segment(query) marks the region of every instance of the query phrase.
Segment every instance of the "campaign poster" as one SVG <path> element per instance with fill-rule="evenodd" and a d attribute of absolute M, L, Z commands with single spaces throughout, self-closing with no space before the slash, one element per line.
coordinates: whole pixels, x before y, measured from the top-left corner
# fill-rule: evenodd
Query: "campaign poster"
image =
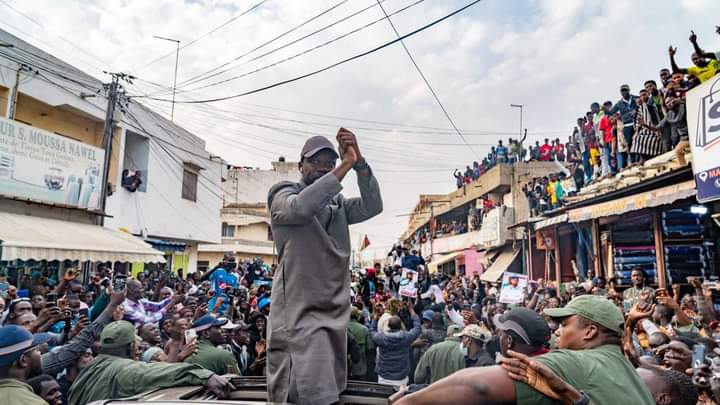
<path fill-rule="evenodd" d="M 399 296 L 404 297 L 417 298 L 417 289 L 416 284 L 418 279 L 418 275 L 416 271 L 404 268 L 401 275 L 399 290 Z"/>
<path fill-rule="evenodd" d="M 697 194 L 697 200 L 702 203 L 720 200 L 720 85 L 720 76 L 716 76 L 687 93 L 686 99 L 689 140 L 692 153 L 692 166 L 696 184 Z"/>
<path fill-rule="evenodd" d="M 504 272 L 501 287 L 499 302 L 509 304 L 518 304 L 523 302 L 525 295 L 526 288 L 528 284 L 528 276 L 523 274 Z"/>

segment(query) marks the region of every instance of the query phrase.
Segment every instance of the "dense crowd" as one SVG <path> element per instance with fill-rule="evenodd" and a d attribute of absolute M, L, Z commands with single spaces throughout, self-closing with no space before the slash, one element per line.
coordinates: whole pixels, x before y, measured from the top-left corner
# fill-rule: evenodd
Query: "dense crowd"
<path fill-rule="evenodd" d="M 541 144 L 537 141 L 526 150 L 523 145 L 523 140 L 509 140 L 509 148 L 498 140 L 498 145 L 491 147 L 488 157 L 467 167 L 464 173 L 456 170 L 454 174 L 458 188 L 475 180 L 497 163 L 512 163 L 524 161 L 556 161 L 565 163 L 571 172 L 582 171 L 584 184 L 614 175 L 623 170 L 671 150 L 688 138 L 685 96 L 689 90 L 710 79 L 720 71 L 720 53 L 703 51 L 699 46 L 695 33 L 689 37 L 694 49 L 692 57 L 693 66 L 681 69 L 674 60 L 676 48 L 670 47 L 669 52 L 671 68 L 664 68 L 659 71 L 660 87 L 654 79 L 647 80 L 636 96 L 632 94 L 630 86 L 625 84 L 620 87 L 620 98 L 616 101 L 593 102 L 587 112 L 577 120 L 572 134 L 564 145 L 558 137 L 554 140 L 547 139 Z"/>
<path fill-rule="evenodd" d="M 522 403 L 546 403 L 547 397 L 573 404 L 585 394 L 595 403 L 636 403 L 709 404 L 720 397 L 720 360 L 717 295 L 713 284 L 693 278 L 691 287 L 672 286 L 672 290 L 654 289 L 646 284 L 645 272 L 638 268 L 632 272 L 632 286 L 623 289 L 602 277 L 562 284 L 544 280 L 530 281 L 524 289 L 522 302 L 512 304 L 502 303 L 502 289 L 511 287 L 481 281 L 478 276 L 430 274 L 424 269 L 424 261 L 414 253 L 401 255 L 394 265 L 383 270 L 378 264 L 352 283 L 354 299 L 348 334 L 351 343 L 347 361 L 352 378 L 373 381 L 403 387 L 393 400 L 398 403 L 430 403 L 451 394 L 442 388 L 454 381 L 453 388 L 465 394 L 461 370 L 474 369 L 475 382 L 481 386 L 468 398 L 450 396 L 442 403 L 485 403 L 477 401 L 508 399 L 490 388 L 493 373 L 500 369 L 508 378 L 528 384 L 537 391 L 523 394 L 534 400 Z M 404 296 L 400 276 L 415 263 L 417 296 Z M 693 353 L 703 353 L 701 358 L 693 365 Z"/>
<path fill-rule="evenodd" d="M 204 385 L 219 396 L 225 394 L 229 383 L 218 376 L 230 373 L 245 376 L 264 376 L 266 349 L 266 331 L 274 266 L 267 266 L 258 259 L 236 263 L 233 255 L 226 255 L 225 260 L 211 270 L 184 276 L 182 269 L 177 272 L 159 270 L 138 273 L 134 278 L 113 274 L 109 267 L 101 264 L 85 283 L 80 281 L 80 271 L 69 268 L 59 280 L 56 272 L 43 267 L 28 273 L 12 268 L 0 278 L 0 312 L 2 316 L 0 333 L 0 388 L 10 389 L 19 404 L 45 403 L 30 397 L 9 379 L 27 382 L 36 394 L 52 405 L 86 403 L 92 400 L 132 396 L 149 389 L 183 385 Z M 95 384 L 102 378 L 108 378 L 109 384 Z M 125 285 L 116 285 L 117 280 L 125 280 Z"/>

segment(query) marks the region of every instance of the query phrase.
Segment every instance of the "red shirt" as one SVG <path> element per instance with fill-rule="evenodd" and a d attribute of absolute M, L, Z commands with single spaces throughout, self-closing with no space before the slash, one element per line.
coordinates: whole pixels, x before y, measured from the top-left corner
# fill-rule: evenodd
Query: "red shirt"
<path fill-rule="evenodd" d="M 603 138 L 605 145 L 612 145 L 612 130 L 614 125 L 611 121 L 608 115 L 604 115 L 601 119 L 599 123 L 599 128 L 603 134 Z"/>
<path fill-rule="evenodd" d="M 561 160 L 563 159 L 565 155 L 564 150 L 564 145 L 559 143 L 557 144 L 556 144 L 554 148 L 554 152 L 558 159 Z"/>
<path fill-rule="evenodd" d="M 551 153 L 553 148 L 551 145 L 547 144 L 543 144 L 540 148 L 540 160 L 543 161 L 550 161 L 551 159 Z"/>

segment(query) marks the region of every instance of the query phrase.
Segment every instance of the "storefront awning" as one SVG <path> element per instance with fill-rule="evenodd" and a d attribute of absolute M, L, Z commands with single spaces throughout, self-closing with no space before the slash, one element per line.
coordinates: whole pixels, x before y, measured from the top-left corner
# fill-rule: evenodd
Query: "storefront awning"
<path fill-rule="evenodd" d="M 518 256 L 520 252 L 519 250 L 508 249 L 499 254 L 489 267 L 480 277 L 481 281 L 492 282 L 496 282 L 502 275 L 513 263 Z"/>
<path fill-rule="evenodd" d="M 453 260 L 457 257 L 463 254 L 463 252 L 457 252 L 441 256 L 437 259 L 429 263 L 428 264 L 428 269 L 429 273 L 433 274 L 438 271 L 438 267 Z"/>
<path fill-rule="evenodd" d="M 646 208 L 655 207 L 670 204 L 676 201 L 694 196 L 696 192 L 694 179 L 630 196 L 617 199 L 601 203 L 574 209 L 568 210 L 568 218 L 569 222 L 579 222 L 592 219 L 624 214 L 625 213 Z"/>
<path fill-rule="evenodd" d="M 557 216 L 545 219 L 534 223 L 534 230 L 539 230 L 554 225 L 567 222 L 568 220 L 568 214 L 562 214 Z"/>
<path fill-rule="evenodd" d="M 145 242 L 149 243 L 153 248 L 158 250 L 162 252 L 183 252 L 187 249 L 187 244 L 181 242 L 177 242 L 163 239 L 151 238 L 146 238 Z"/>
<path fill-rule="evenodd" d="M 139 238 L 124 232 L 93 225 L 53 219 L 7 213 L 0 213 L 0 260 L 71 260 L 99 262 L 133 262 L 162 263 L 166 262 L 162 253 L 156 250 Z"/>

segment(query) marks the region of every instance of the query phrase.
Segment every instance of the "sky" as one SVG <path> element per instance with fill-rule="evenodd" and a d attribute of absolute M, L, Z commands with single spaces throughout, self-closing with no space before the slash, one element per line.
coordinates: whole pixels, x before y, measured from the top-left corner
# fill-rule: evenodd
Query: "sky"
<path fill-rule="evenodd" d="M 720 10 L 720 0 L 484 0 L 455 16 L 404 41 L 465 140 L 454 130 L 399 43 L 314 76 L 254 94 L 215 103 L 175 104 L 175 121 L 206 141 L 207 149 L 232 164 L 267 169 L 280 155 L 295 161 L 305 139 L 315 134 L 333 138 L 341 125 L 355 132 L 362 153 L 378 177 L 384 198 L 385 213 L 350 229 L 354 242 L 367 234 L 371 242 L 365 257 L 382 256 L 403 231 L 420 194 L 445 194 L 454 190 L 452 171 L 486 155 L 491 145 L 520 133 L 519 110 L 509 104 L 523 104 L 523 124 L 532 142 L 546 138 L 567 140 L 577 117 L 584 115 L 592 101 L 618 100 L 620 84 L 629 84 L 635 94 L 647 79 L 656 79 L 660 68 L 669 67 L 668 45 L 678 46 L 678 65 L 689 66 L 692 49 L 687 36 L 694 30 L 703 49 L 720 51 L 720 36 L 714 32 Z M 136 100 L 169 117 L 175 59 L 175 43 L 152 38 L 158 36 L 180 40 L 177 101 L 205 100 L 242 93 L 296 77 L 375 48 L 397 38 L 376 0 L 105 0 L 1 0 L 0 27 L 104 81 L 110 80 L 102 71 L 123 71 L 139 78 L 125 88 Z M 402 36 L 472 2 L 468 0 L 382 0 L 382 4 Z M 359 195 L 353 173 L 344 180 L 346 197 Z"/>

